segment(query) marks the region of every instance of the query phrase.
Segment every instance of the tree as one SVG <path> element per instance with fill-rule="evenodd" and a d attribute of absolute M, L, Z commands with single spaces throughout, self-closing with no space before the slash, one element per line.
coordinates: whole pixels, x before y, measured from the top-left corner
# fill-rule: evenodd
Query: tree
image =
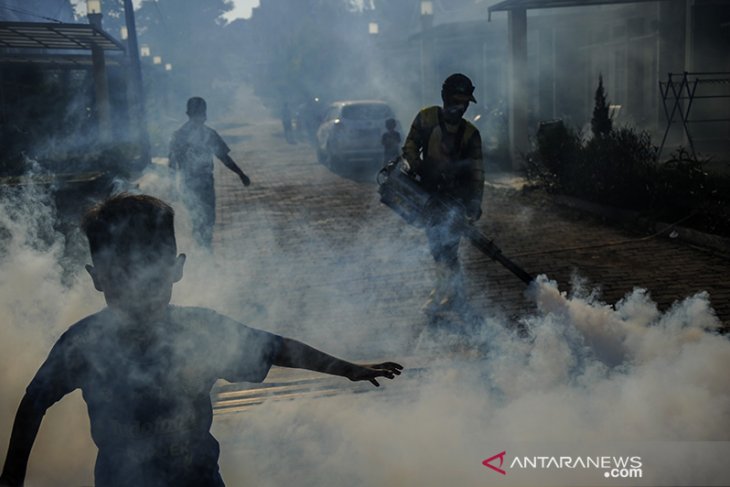
<path fill-rule="evenodd" d="M 124 0 L 105 0 L 101 1 L 103 17 L 102 21 L 104 30 L 106 31 L 118 39 L 121 39 L 121 28 L 126 25 L 125 19 Z"/>
<path fill-rule="evenodd" d="M 606 98 L 606 94 L 603 85 L 602 75 L 599 75 L 599 83 L 595 93 L 595 103 L 593 111 L 593 115 L 591 121 L 591 129 L 594 137 L 599 137 L 604 136 L 610 133 L 612 129 L 612 121 L 609 115 L 609 105 Z"/>
<path fill-rule="evenodd" d="M 161 56 L 164 63 L 171 63 L 174 67 L 175 83 L 182 84 L 181 89 L 186 96 L 198 95 L 210 100 L 215 80 L 226 76 L 226 67 L 221 54 L 232 47 L 224 44 L 224 28 L 226 21 L 222 16 L 233 8 L 232 0 L 143 0 L 136 14 L 139 42 L 149 46 L 153 56 Z"/>
<path fill-rule="evenodd" d="M 367 19 L 358 3 L 351 0 L 264 0 L 252 17 L 245 22 L 231 27 L 229 34 L 230 42 L 238 46 L 241 62 L 251 66 L 248 72 L 256 93 L 267 105 L 278 106 L 284 96 L 294 106 L 316 97 L 325 102 L 332 99 L 362 95 L 369 80 L 365 62 L 368 45 Z"/>

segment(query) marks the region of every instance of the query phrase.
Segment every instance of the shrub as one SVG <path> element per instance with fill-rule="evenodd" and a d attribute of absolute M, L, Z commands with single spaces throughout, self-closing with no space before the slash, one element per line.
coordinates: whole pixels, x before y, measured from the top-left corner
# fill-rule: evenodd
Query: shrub
<path fill-rule="evenodd" d="M 526 177 L 530 183 L 539 185 L 552 192 L 575 196 L 603 204 L 640 211 L 658 220 L 669 222 L 683 220 L 683 224 L 707 232 L 730 237 L 730 178 L 708 174 L 704 167 L 707 160 L 694 160 L 683 147 L 674 152 L 666 162 L 660 163 L 656 157 L 656 149 L 647 133 L 629 128 L 615 129 L 605 136 L 594 138 L 584 144 L 575 130 L 559 128 L 537 136 L 537 149 L 526 156 Z"/>
<path fill-rule="evenodd" d="M 692 157 L 684 148 L 677 149 L 666 162 L 660 163 L 657 158 L 657 150 L 647 132 L 627 127 L 612 128 L 601 77 L 595 97 L 596 102 L 591 123 L 593 138 L 583 143 L 579 132 L 566 126 L 562 121 L 542 122 L 538 131 L 535 150 L 525 156 L 525 174 L 530 183 L 539 185 L 550 191 L 576 196 L 599 203 L 641 211 L 657 219 L 669 222 L 681 221 L 699 230 L 730 237 L 730 178 L 708 173 L 704 167 L 708 161 Z"/>
<path fill-rule="evenodd" d="M 658 175 L 656 189 L 656 207 L 661 209 L 664 215 L 680 216 L 693 214 L 692 219 L 692 224 L 712 233 L 730 236 L 730 179 L 717 175 L 710 175 L 704 168 L 710 159 L 694 159 L 684 148 L 679 147 L 661 167 Z"/>
<path fill-rule="evenodd" d="M 600 137 L 595 137 L 586 143 L 581 152 L 581 157 L 584 161 L 585 185 L 580 191 L 573 193 L 582 196 L 590 196 L 600 202 L 624 207 L 639 208 L 651 206 L 654 193 L 654 183 L 657 169 L 656 148 L 652 143 L 648 133 L 624 127 L 607 133 Z"/>
<path fill-rule="evenodd" d="M 526 156 L 526 174 L 529 181 L 537 182 L 548 190 L 563 191 L 574 191 L 581 183 L 578 177 L 582 163 L 580 156 L 581 146 L 581 137 L 579 132 L 567 126 L 560 120 L 541 123 L 537 133 L 537 150 Z"/>
<path fill-rule="evenodd" d="M 602 76 L 599 74 L 599 83 L 595 93 L 594 100 L 595 104 L 591 121 L 591 129 L 594 137 L 599 137 L 607 135 L 612 131 L 612 121 L 609 115 L 609 106 L 603 84 Z"/>
<path fill-rule="evenodd" d="M 565 126 L 560 120 L 541 124 L 537 137 L 537 149 L 526 156 L 526 176 L 529 181 L 540 185 L 551 191 L 573 195 L 616 206 L 645 207 L 651 204 L 654 192 L 654 181 L 657 169 L 656 158 L 656 148 L 652 145 L 649 133 L 628 128 L 613 130 L 600 137 L 594 137 L 583 145 L 580 132 Z"/>

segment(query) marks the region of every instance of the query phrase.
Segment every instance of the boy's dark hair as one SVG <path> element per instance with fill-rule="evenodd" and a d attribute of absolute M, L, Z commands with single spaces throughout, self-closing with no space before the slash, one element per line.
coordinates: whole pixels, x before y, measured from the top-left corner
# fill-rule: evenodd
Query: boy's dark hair
<path fill-rule="evenodd" d="M 203 98 L 199 97 L 190 97 L 187 102 L 186 113 L 188 116 L 205 115 L 207 110 L 207 106 L 206 102 Z"/>
<path fill-rule="evenodd" d="M 391 130 L 395 128 L 396 126 L 396 120 L 392 118 L 390 118 L 386 120 L 385 125 L 387 129 Z"/>
<path fill-rule="evenodd" d="M 92 258 L 106 257 L 127 259 L 132 258 L 151 262 L 167 255 L 175 255 L 177 251 L 174 228 L 174 209 L 161 200 L 148 195 L 122 193 L 113 196 L 88 210 L 82 221 L 82 229 L 87 237 Z"/>

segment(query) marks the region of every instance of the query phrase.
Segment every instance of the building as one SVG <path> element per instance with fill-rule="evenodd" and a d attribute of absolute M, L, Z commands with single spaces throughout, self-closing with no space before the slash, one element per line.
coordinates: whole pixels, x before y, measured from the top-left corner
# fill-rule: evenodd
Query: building
<path fill-rule="evenodd" d="M 2 157 L 0 173 L 9 174 L 23 172 L 26 159 L 65 159 L 77 152 L 88 151 L 88 147 L 130 139 L 130 128 L 127 95 L 128 70 L 125 46 L 101 28 L 101 15 L 89 15 L 89 23 L 76 23 L 69 0 L 26 0 L 5 2 L 0 10 L 0 142 Z"/>
<path fill-rule="evenodd" d="M 658 145 L 667 136 L 663 155 L 678 145 L 696 149 L 698 153 L 723 158 L 730 156 L 730 6 L 726 0 L 505 0 L 489 7 L 490 16 L 505 12 L 508 20 L 509 69 L 508 80 L 510 143 L 513 165 L 520 166 L 519 153 L 529 149 L 530 135 L 535 133 L 538 121 L 559 118 L 580 127 L 589 122 L 599 74 L 603 77 L 617 123 L 625 123 L 650 132 Z"/>

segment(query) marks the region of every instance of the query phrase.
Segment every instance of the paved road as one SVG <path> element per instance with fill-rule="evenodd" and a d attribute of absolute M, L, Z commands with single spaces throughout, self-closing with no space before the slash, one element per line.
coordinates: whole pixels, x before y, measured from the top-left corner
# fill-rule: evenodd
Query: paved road
<path fill-rule="evenodd" d="M 335 173 L 318 163 L 311 147 L 304 143 L 290 145 L 284 141 L 279 124 L 273 121 L 255 125 L 228 124 L 220 131 L 233 148 L 233 156 L 253 179 L 253 185 L 244 189 L 236 177 L 217 164 L 218 219 L 214 237 L 214 256 L 221 269 L 242 265 L 246 270 L 246 292 L 252 325 L 294 337 L 348 359 L 366 361 L 381 358 L 404 360 L 411 369 L 427 366 L 421 353 L 413 354 L 419 337 L 427 325 L 420 309 L 428 294 L 433 277 L 432 263 L 422 231 L 406 225 L 379 201 L 371 173 L 357 177 Z M 646 289 L 661 311 L 696 293 L 706 291 L 724 327 L 730 326 L 730 258 L 673 239 L 636 234 L 584 212 L 567 208 L 542 193 L 520 191 L 514 178 L 491 174 L 489 178 L 484 207 L 485 217 L 477 224 L 507 255 L 533 275 L 544 274 L 558 282 L 560 289 L 570 293 L 581 283 L 584 295 L 592 292 L 610 306 L 638 287 Z M 510 327 L 535 311 L 535 303 L 526 297 L 523 282 L 465 242 L 461 247 L 470 302 L 486 318 Z M 266 400 L 282 400 L 369 391 L 370 387 L 306 372 L 283 369 L 272 371 L 265 385 L 225 385 L 214 390 L 216 415 L 244 411 Z"/>
<path fill-rule="evenodd" d="M 422 232 L 403 224 L 396 215 L 379 203 L 371 176 L 355 178 L 336 173 L 317 163 L 313 150 L 305 144 L 289 145 L 283 139 L 279 125 L 273 121 L 259 125 L 231 126 L 222 131 L 225 138 L 233 141 L 233 155 L 250 174 L 255 183 L 245 192 L 235 179 L 218 166 L 218 223 L 215 236 L 216 256 L 232 258 L 228 253 L 242 239 L 257 249 L 258 264 L 281 287 L 276 291 L 288 297 L 292 314 L 305 328 L 310 322 L 353 320 L 370 329 L 385 330 L 400 336 L 409 332 L 396 328 L 423 322 L 418 309 L 428 293 L 433 272 Z M 533 275 L 545 274 L 559 283 L 560 289 L 570 292 L 576 282 L 583 281 L 589 290 L 598 288 L 602 301 L 612 305 L 636 287 L 646 288 L 662 310 L 695 293 L 705 290 L 724 325 L 730 324 L 730 260 L 725 256 L 674 240 L 632 233 L 587 214 L 562 207 L 544 195 L 519 191 L 502 178 L 492 177 L 487 189 L 480 228 L 496 242 L 505 253 Z M 467 244 L 461 244 L 471 303 L 485 314 L 513 316 L 531 312 L 534 305 L 523 296 L 524 286 L 517 278 Z M 348 303 L 332 314 L 332 304 Z"/>

